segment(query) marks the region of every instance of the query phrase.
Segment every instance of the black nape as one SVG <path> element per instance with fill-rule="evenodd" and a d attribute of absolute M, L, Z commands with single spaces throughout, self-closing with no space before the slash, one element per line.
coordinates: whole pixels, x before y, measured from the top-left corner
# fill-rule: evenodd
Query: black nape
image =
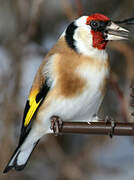
<path fill-rule="evenodd" d="M 77 27 L 74 23 L 73 21 L 67 28 L 65 33 L 65 37 L 66 41 L 70 48 L 74 49 L 76 52 L 76 48 L 74 44 L 75 40 L 74 41 L 73 37 L 75 30 Z"/>

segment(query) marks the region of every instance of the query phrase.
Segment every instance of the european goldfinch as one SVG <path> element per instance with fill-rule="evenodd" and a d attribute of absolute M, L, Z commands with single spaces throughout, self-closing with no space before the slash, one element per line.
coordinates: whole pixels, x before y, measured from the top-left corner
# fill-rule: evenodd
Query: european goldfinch
<path fill-rule="evenodd" d="M 25 108 L 20 137 L 18 146 L 5 169 L 4 173 L 8 172 L 10 169 L 15 168 L 15 170 L 23 170 L 32 152 L 42 136 L 54 132 L 50 129 L 51 121 L 51 117 L 55 116 L 59 117 L 63 120 L 78 121 L 84 121 L 88 122 L 97 120 L 97 113 L 104 97 L 106 84 L 109 74 L 109 62 L 107 53 L 105 50 L 108 40 L 116 40 L 127 39 L 128 34 L 128 30 L 124 29 L 113 22 L 107 17 L 102 14 L 97 13 L 89 16 L 83 16 L 75 20 L 68 26 L 52 49 L 48 53 L 40 66 L 33 83 Z"/>

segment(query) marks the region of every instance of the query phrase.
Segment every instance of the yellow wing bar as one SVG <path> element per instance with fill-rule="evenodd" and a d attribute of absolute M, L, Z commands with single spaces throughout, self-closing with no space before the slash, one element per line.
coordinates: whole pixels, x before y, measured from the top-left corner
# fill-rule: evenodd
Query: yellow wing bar
<path fill-rule="evenodd" d="M 30 108 L 27 114 L 25 119 L 24 126 L 26 126 L 30 123 L 30 119 L 31 120 L 33 116 L 41 101 L 41 99 L 37 104 L 35 100 L 30 107 Z"/>
<path fill-rule="evenodd" d="M 38 94 L 38 90 L 33 90 L 35 91 L 31 93 L 29 97 L 29 103 L 30 107 L 28 111 L 24 122 L 24 126 L 26 127 L 30 122 L 35 112 L 40 104 L 42 99 L 37 103 L 36 100 L 36 95 Z"/>

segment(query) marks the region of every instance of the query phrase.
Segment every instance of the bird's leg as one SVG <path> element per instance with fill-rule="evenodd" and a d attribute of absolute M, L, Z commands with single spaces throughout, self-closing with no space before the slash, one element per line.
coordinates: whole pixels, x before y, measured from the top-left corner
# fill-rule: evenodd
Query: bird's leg
<path fill-rule="evenodd" d="M 114 130 L 116 126 L 116 123 L 114 119 L 108 116 L 106 116 L 105 121 L 106 125 L 109 121 L 111 124 L 111 130 L 109 134 L 110 138 L 112 138 L 114 134 Z"/>
<path fill-rule="evenodd" d="M 60 117 L 56 116 L 52 116 L 51 119 L 51 125 L 50 129 L 53 130 L 55 136 L 58 136 L 60 134 L 60 130 L 62 126 L 63 123 Z"/>

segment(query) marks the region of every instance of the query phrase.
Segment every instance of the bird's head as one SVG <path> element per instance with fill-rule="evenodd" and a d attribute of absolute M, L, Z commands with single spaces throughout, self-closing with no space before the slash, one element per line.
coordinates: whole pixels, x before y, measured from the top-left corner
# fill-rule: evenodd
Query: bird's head
<path fill-rule="evenodd" d="M 108 17 L 103 15 L 103 14 L 96 13 L 89 16 L 83 16 L 77 19 L 70 24 L 67 28 L 65 32 L 65 37 L 70 47 L 81 53 L 88 54 L 89 52 L 87 51 L 92 51 L 94 48 L 98 50 L 104 50 L 109 40 L 118 40 L 127 39 L 128 33 L 129 32 L 127 29 L 123 28 L 111 21 Z"/>

